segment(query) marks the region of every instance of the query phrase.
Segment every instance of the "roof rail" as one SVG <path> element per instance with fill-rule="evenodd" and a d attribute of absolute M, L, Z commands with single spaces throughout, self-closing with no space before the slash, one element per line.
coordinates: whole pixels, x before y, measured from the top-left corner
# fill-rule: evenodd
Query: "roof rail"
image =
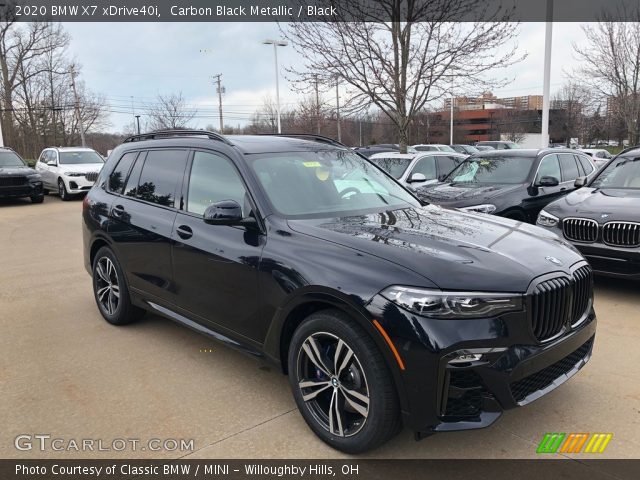
<path fill-rule="evenodd" d="M 150 140 L 173 137 L 186 136 L 205 136 L 212 140 L 220 141 L 229 145 L 233 144 L 224 136 L 215 132 L 200 130 L 166 129 L 168 130 L 162 130 L 141 134 L 133 135 L 126 138 L 123 143 L 127 143 L 139 141 Z"/>
<path fill-rule="evenodd" d="M 275 136 L 284 137 L 297 138 L 304 139 L 321 143 L 348 148 L 350 148 L 342 143 L 335 140 L 329 137 L 324 136 L 315 134 L 282 134 L 269 133 L 265 134 L 257 134 L 264 136 Z"/>

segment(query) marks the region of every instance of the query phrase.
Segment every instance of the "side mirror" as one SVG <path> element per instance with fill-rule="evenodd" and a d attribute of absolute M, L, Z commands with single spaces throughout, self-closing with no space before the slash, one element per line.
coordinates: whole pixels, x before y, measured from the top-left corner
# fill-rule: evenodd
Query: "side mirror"
<path fill-rule="evenodd" d="M 418 173 L 413 173 L 408 180 L 408 183 L 412 183 L 423 182 L 427 180 L 424 174 Z"/>
<path fill-rule="evenodd" d="M 587 177 L 582 176 L 577 178 L 574 183 L 574 187 L 579 188 L 581 188 L 585 186 L 587 182 Z"/>
<path fill-rule="evenodd" d="M 49 166 L 57 166 L 57 164 L 56 160 L 50 160 L 45 163 Z"/>
<path fill-rule="evenodd" d="M 548 176 L 542 176 L 538 182 L 538 186 L 549 187 L 559 186 L 559 181 L 556 177 Z"/>
<path fill-rule="evenodd" d="M 206 208 L 203 217 L 204 223 L 215 225 L 236 225 L 241 223 L 243 219 L 242 210 L 241 206 L 235 200 L 224 200 L 215 203 Z"/>

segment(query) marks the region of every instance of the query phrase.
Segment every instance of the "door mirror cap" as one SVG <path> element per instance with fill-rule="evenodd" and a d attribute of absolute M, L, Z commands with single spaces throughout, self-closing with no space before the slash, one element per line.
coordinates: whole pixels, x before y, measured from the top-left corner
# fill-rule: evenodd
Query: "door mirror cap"
<path fill-rule="evenodd" d="M 51 160 L 46 162 L 46 165 L 51 166 L 57 166 L 57 162 L 55 160 Z"/>
<path fill-rule="evenodd" d="M 538 182 L 538 186 L 549 187 L 559 186 L 559 181 L 556 177 L 550 176 L 542 176 Z"/>
<path fill-rule="evenodd" d="M 413 173 L 408 180 L 408 183 L 412 183 L 423 182 L 427 180 L 424 174 L 418 173 Z"/>
<path fill-rule="evenodd" d="M 242 223 L 243 220 L 242 209 L 238 202 L 231 200 L 224 200 L 215 203 L 206 208 L 203 217 L 204 223 L 215 225 L 236 225 Z"/>
<path fill-rule="evenodd" d="M 585 186 L 587 182 L 587 177 L 583 176 L 581 177 L 579 177 L 575 180 L 574 185 L 577 188 L 581 188 Z"/>

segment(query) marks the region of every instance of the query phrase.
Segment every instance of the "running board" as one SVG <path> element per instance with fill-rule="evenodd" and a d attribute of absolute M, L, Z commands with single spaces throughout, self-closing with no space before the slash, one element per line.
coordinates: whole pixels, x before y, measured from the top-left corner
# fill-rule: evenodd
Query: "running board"
<path fill-rule="evenodd" d="M 256 357 L 261 357 L 265 356 L 262 352 L 245 344 L 240 343 L 184 316 L 178 313 L 152 302 L 148 301 L 146 303 L 155 311 L 165 317 L 189 328 L 197 332 L 221 342 L 230 347 Z"/>

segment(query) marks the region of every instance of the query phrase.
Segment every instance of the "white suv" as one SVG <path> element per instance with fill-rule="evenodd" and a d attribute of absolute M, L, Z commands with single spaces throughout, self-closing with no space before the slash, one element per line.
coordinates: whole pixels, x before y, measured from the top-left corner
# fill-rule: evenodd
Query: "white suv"
<path fill-rule="evenodd" d="M 58 148 L 48 148 L 42 151 L 35 168 L 42 177 L 45 194 L 53 190 L 57 191 L 61 199 L 65 201 L 70 199 L 72 195 L 85 193 L 93 186 L 104 163 L 104 158 L 91 148 L 73 147 L 60 147 Z"/>

